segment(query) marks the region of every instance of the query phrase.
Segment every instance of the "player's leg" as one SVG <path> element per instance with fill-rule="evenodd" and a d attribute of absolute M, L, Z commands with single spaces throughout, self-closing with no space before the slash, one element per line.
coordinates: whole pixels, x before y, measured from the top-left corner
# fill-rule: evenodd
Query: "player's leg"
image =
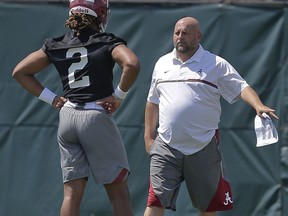
<path fill-rule="evenodd" d="M 61 207 L 60 216 L 80 216 L 80 206 L 83 195 L 87 182 L 87 178 L 81 178 L 64 183 L 64 197 L 63 202 Z"/>
<path fill-rule="evenodd" d="M 99 184 L 103 184 L 105 188 L 113 209 L 113 216 L 132 216 L 133 214 L 128 187 L 126 179 L 129 174 L 130 170 L 127 156 L 124 144 L 123 144 L 120 132 L 116 124 L 113 119 L 107 115 L 106 111 L 102 110 L 87 110 L 83 117 L 84 121 L 79 128 L 82 132 L 79 138 L 85 151 L 86 157 L 89 162 L 90 167 L 95 183 Z"/>
<path fill-rule="evenodd" d="M 162 207 L 151 206 L 147 206 L 144 213 L 144 216 L 164 216 L 164 210 L 166 210 Z"/>
<path fill-rule="evenodd" d="M 113 215 L 116 216 L 133 216 L 133 212 L 131 204 L 130 195 L 126 179 L 129 172 L 128 170 L 124 169 L 122 171 L 114 182 L 110 184 L 105 184 L 104 186 L 108 195 L 110 201 L 112 205 L 113 211 Z"/>
<path fill-rule="evenodd" d="M 87 183 L 87 178 L 89 175 L 89 165 L 84 152 L 82 146 L 79 142 L 75 128 L 73 125 L 74 119 L 74 113 L 77 112 L 73 109 L 64 107 L 60 111 L 59 116 L 60 118 L 57 137 L 59 145 L 61 159 L 61 163 L 62 173 L 64 185 L 64 197 L 60 213 L 60 216 L 79 216 L 79 210 L 85 187 Z"/>
<path fill-rule="evenodd" d="M 199 212 L 199 216 L 217 216 L 217 212 Z"/>

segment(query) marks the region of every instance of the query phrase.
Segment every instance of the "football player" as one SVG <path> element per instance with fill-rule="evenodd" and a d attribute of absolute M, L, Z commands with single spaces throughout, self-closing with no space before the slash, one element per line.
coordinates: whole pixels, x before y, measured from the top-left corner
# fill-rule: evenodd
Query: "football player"
<path fill-rule="evenodd" d="M 130 171 L 126 153 L 119 131 L 111 115 L 119 107 L 137 78 L 140 69 L 139 60 L 123 39 L 105 31 L 108 21 L 110 12 L 108 0 L 70 0 L 69 15 L 65 25 L 72 30 L 57 38 L 50 38 L 46 40 L 42 48 L 30 54 L 19 63 L 15 68 L 12 75 L 25 89 L 43 101 L 60 110 L 59 115 L 59 124 L 57 138 L 59 144 L 64 187 L 64 197 L 60 213 L 61 216 L 80 216 L 80 205 L 90 172 L 96 183 L 103 184 L 112 205 L 114 215 L 121 216 L 133 216 L 130 200 L 130 195 L 127 184 L 127 177 Z M 59 96 L 41 84 L 34 75 L 53 63 L 60 77 L 63 87 L 64 96 Z M 122 71 L 119 83 L 114 90 L 113 83 L 113 69 L 115 64 L 118 64 Z"/>

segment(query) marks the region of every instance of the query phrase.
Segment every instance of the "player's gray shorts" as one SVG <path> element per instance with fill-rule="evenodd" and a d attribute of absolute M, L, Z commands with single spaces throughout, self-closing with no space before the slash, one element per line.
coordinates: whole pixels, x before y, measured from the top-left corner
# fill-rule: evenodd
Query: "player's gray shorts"
<path fill-rule="evenodd" d="M 62 107 L 59 114 L 58 140 L 60 149 L 62 173 L 64 182 L 89 176 L 90 170 L 96 183 L 107 184 L 111 183 L 116 179 L 123 169 L 123 168 L 129 171 L 129 166 L 127 157 L 120 133 L 112 117 L 109 117 L 104 110 L 92 110 L 77 109 L 66 107 Z"/>
<path fill-rule="evenodd" d="M 150 170 L 150 186 L 147 206 L 153 206 L 164 207 L 169 209 L 176 210 L 176 201 L 179 191 L 181 183 L 185 181 L 193 205 L 202 212 L 219 211 L 227 210 L 233 207 L 231 194 L 231 190 L 229 182 L 224 174 L 224 170 L 219 147 L 214 138 L 212 140 L 207 146 L 197 153 L 190 155 L 185 155 L 171 147 L 162 141 L 160 137 L 157 137 L 151 148 L 150 155 L 151 159 Z"/>

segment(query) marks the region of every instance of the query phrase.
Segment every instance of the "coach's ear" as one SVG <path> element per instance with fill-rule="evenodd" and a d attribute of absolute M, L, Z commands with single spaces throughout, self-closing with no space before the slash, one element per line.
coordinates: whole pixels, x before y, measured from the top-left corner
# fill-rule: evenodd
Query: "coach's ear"
<path fill-rule="evenodd" d="M 199 30 L 198 32 L 198 42 L 200 42 L 202 38 L 202 34 Z"/>

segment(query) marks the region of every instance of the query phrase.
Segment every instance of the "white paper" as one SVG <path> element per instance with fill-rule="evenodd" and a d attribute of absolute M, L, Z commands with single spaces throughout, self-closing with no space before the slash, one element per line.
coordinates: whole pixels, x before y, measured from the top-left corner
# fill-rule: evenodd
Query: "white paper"
<path fill-rule="evenodd" d="M 260 147 L 268 145 L 277 143 L 278 141 L 278 134 L 276 129 L 270 117 L 266 113 L 262 113 L 262 118 L 257 115 L 256 116 L 254 120 L 254 124 L 256 136 L 257 140 L 256 147 Z"/>

